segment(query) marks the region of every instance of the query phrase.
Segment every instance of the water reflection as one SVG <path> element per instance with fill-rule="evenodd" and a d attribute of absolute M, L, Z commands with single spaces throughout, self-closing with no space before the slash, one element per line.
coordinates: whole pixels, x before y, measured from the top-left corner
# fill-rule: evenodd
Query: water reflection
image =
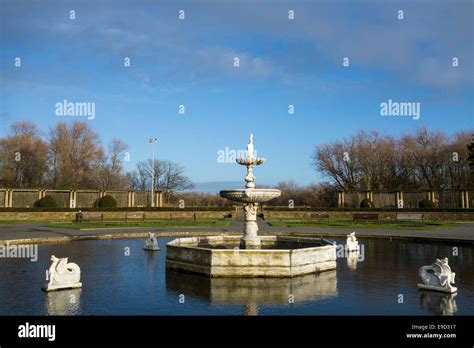
<path fill-rule="evenodd" d="M 159 257 L 157 254 L 159 251 L 154 251 L 144 250 L 144 254 L 146 255 L 147 267 L 150 272 L 155 272 L 156 270 L 155 268 L 159 262 L 158 263 Z"/>
<path fill-rule="evenodd" d="M 420 303 L 422 307 L 426 309 L 432 313 L 436 315 L 454 315 L 457 311 L 457 306 L 456 299 L 457 293 L 451 294 L 447 294 L 435 292 L 422 291 L 420 299 Z"/>
<path fill-rule="evenodd" d="M 80 308 L 80 303 L 81 288 L 48 292 L 46 292 L 46 306 L 48 315 L 75 315 L 79 314 Z"/>
<path fill-rule="evenodd" d="M 254 303 L 249 303 L 245 305 L 245 315 L 250 316 L 254 316 L 258 315 L 258 304 Z"/>
<path fill-rule="evenodd" d="M 321 273 L 291 278 L 212 278 L 169 270 L 166 270 L 166 287 L 171 290 L 187 296 L 193 296 L 205 299 L 213 303 L 232 305 L 245 305 L 245 315 L 258 315 L 258 305 L 282 305 L 310 301 L 316 301 L 323 298 L 337 296 L 337 279 L 335 270 Z"/>
<path fill-rule="evenodd" d="M 435 243 L 416 243 L 399 240 L 368 239 L 362 244 L 365 248 L 365 260 L 357 262 L 357 269 L 353 271 L 342 257 L 337 260 L 337 285 L 334 271 L 292 279 L 256 279 L 257 289 L 245 280 L 212 280 L 203 277 L 178 274 L 170 276 L 165 270 L 166 244 L 170 239 L 159 239 L 163 249 L 158 252 L 147 252 L 143 250 L 143 239 L 114 239 L 45 244 L 39 246 L 37 263 L 18 258 L 0 259 L 0 315 L 200 315 L 204 314 L 217 315 L 263 314 L 268 315 L 435 315 L 472 315 L 474 310 L 474 250 L 472 246 Z M 452 258 L 452 270 L 463 276 L 455 280 L 460 291 L 457 297 L 429 292 L 420 299 L 425 292 L 418 290 L 416 284 L 420 282 L 418 271 L 420 265 L 432 264 L 434 257 L 450 256 L 455 245 L 459 248 L 459 256 Z M 39 289 L 44 283 L 44 272 L 50 265 L 49 255 L 63 255 L 79 265 L 83 271 L 81 277 L 84 287 L 82 293 L 77 289 L 46 293 Z M 393 307 L 393 294 L 403 293 L 409 305 Z M 183 306 L 178 300 L 179 293 L 186 294 L 187 305 Z M 131 256 L 124 257 L 124 247 L 131 247 Z M 295 306 L 288 303 L 290 292 L 294 294 Z M 77 293 L 75 304 L 67 295 Z M 325 277 L 333 278 L 326 284 Z"/>
<path fill-rule="evenodd" d="M 355 270 L 357 269 L 357 264 L 359 260 L 360 251 L 352 251 L 347 254 L 347 265 L 350 269 Z"/>

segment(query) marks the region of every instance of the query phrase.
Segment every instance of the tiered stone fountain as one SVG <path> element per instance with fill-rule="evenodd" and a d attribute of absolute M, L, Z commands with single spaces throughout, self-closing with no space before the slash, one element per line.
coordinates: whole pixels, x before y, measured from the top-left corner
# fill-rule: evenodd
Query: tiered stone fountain
<path fill-rule="evenodd" d="M 253 168 L 263 163 L 265 159 L 254 156 L 253 137 L 251 133 L 246 157 L 237 159 L 237 163 L 247 166 L 246 188 L 221 191 L 219 195 L 230 200 L 244 203 L 245 219 L 245 229 L 243 237 L 226 235 L 205 237 L 179 238 L 167 243 L 166 267 L 170 269 L 203 274 L 213 277 L 287 277 L 320 272 L 336 268 L 336 245 L 321 238 L 309 238 L 274 236 L 258 236 L 257 213 L 259 203 L 268 201 L 281 195 L 281 191 L 274 189 L 261 189 L 255 188 L 255 177 L 253 173 Z"/>
<path fill-rule="evenodd" d="M 257 213 L 259 204 L 281 196 L 281 191 L 276 189 L 255 189 L 255 177 L 253 173 L 253 167 L 263 164 L 266 159 L 257 157 L 255 155 L 253 143 L 253 135 L 251 132 L 249 144 L 247 146 L 247 157 L 236 159 L 237 163 L 247 167 L 247 174 L 245 178 L 247 188 L 243 189 L 225 190 L 220 192 L 221 197 L 226 198 L 232 201 L 240 202 L 244 202 L 245 222 L 245 230 L 243 238 L 241 239 L 240 246 L 243 249 L 259 249 L 261 245 L 261 240 L 258 236 Z"/>

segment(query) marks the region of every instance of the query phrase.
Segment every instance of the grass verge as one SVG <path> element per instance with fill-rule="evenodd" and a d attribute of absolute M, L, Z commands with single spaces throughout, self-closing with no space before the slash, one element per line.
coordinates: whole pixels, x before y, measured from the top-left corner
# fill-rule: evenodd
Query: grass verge
<path fill-rule="evenodd" d="M 311 219 L 296 219 L 294 220 L 272 220 L 268 221 L 271 226 L 300 227 L 340 228 L 375 228 L 398 229 L 423 230 L 430 229 L 438 229 L 451 227 L 455 225 L 454 223 L 439 221 L 424 220 L 422 221 L 401 221 L 385 220 L 363 221 L 356 221 L 349 219 L 323 219 L 319 220 Z"/>
<path fill-rule="evenodd" d="M 121 221 L 85 222 L 79 223 L 63 222 L 51 223 L 47 225 L 50 227 L 58 227 L 81 230 L 82 229 L 92 229 L 115 228 L 130 228 L 153 227 L 199 227 L 222 226 L 228 226 L 233 219 L 195 219 L 197 220 L 189 219 L 164 219 L 162 220 L 149 220 L 132 222 L 128 221 Z"/>
<path fill-rule="evenodd" d="M 9 225 L 14 224 L 22 221 L 16 220 L 0 220 L 0 226 L 5 225 Z"/>

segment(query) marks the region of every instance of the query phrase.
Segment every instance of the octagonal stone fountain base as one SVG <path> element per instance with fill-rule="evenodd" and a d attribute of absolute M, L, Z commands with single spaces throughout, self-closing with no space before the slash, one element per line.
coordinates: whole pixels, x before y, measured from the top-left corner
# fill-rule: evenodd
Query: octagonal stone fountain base
<path fill-rule="evenodd" d="M 166 267 L 170 269 L 202 274 L 212 277 L 290 277 L 336 269 L 336 246 L 323 239 L 317 238 L 286 237 L 276 236 L 261 236 L 261 249 L 238 249 L 242 237 L 236 236 L 212 236 L 206 237 L 179 238 L 167 243 Z"/>

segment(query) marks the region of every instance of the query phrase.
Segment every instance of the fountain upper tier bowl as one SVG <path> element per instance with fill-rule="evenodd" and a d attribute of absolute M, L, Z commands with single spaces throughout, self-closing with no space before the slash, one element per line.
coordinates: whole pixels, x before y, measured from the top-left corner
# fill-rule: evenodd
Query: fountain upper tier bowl
<path fill-rule="evenodd" d="M 239 164 L 248 166 L 253 165 L 261 165 L 265 160 L 264 158 L 254 157 L 248 156 L 244 158 L 240 158 L 236 159 L 236 162 Z"/>
<path fill-rule="evenodd" d="M 278 197 L 281 195 L 281 191 L 277 189 L 265 189 L 252 188 L 248 189 L 238 189 L 226 190 L 220 191 L 220 196 L 228 199 L 232 201 L 242 202 L 247 203 L 259 203 L 268 201 Z"/>

